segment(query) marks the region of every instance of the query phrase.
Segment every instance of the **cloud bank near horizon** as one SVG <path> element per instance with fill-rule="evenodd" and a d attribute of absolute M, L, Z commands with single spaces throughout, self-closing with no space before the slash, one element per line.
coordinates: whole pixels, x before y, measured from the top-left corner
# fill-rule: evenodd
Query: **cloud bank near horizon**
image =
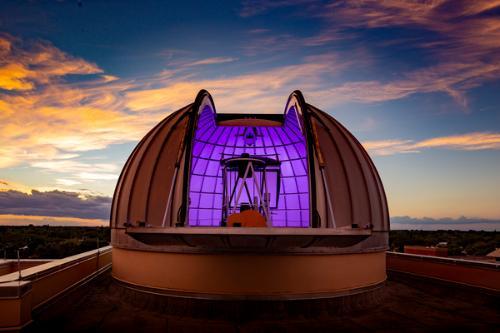
<path fill-rule="evenodd" d="M 424 217 L 420 218 L 405 216 L 396 216 L 391 218 L 391 229 L 396 230 L 459 230 L 464 231 L 473 230 L 496 231 L 500 231 L 500 219 L 495 219 L 473 218 L 464 216 L 457 218 L 436 218 Z"/>
<path fill-rule="evenodd" d="M 39 216 L 62 217 L 66 217 L 86 219 L 109 219 L 111 203 L 111 198 L 106 196 L 98 196 L 75 192 L 70 192 L 55 190 L 45 192 L 34 190 L 28 193 L 12 190 L 7 191 L 0 191 L 0 214 Z"/>
<path fill-rule="evenodd" d="M 0 225 L 25 225 L 32 224 L 36 225 L 81 226 L 95 226 L 108 225 L 111 204 L 112 198 L 107 196 L 89 195 L 88 193 L 68 192 L 55 190 L 45 192 L 34 190 L 28 193 L 10 190 L 8 191 L 0 191 Z M 500 219 L 491 219 L 464 217 L 454 218 L 436 218 L 424 217 L 420 218 L 405 216 L 393 216 L 391 220 L 391 228 L 396 230 L 403 229 L 434 230 L 442 229 L 463 230 L 484 230 L 489 231 L 500 230 Z"/>

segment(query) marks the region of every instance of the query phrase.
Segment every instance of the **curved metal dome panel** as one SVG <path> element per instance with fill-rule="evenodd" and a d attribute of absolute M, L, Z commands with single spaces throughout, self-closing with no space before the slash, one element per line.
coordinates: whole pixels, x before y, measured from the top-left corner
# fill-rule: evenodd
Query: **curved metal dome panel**
<path fill-rule="evenodd" d="M 315 149 L 320 158 L 320 168 L 324 169 L 325 179 L 323 185 L 326 191 L 330 193 L 330 200 L 334 214 L 334 222 L 336 227 L 342 227 L 356 225 L 363 227 L 367 226 L 376 230 L 388 230 L 389 220 L 386 198 L 379 175 L 371 159 L 365 149 L 359 142 L 347 129 L 331 116 L 311 105 L 307 105 L 313 127 L 313 135 L 317 136 L 317 143 Z"/>
<path fill-rule="evenodd" d="M 116 187 L 112 206 L 111 225 L 113 226 L 143 222 L 156 226 L 161 226 L 167 203 L 170 188 L 175 180 L 173 176 L 175 168 L 179 164 L 178 156 L 183 148 L 183 142 L 186 132 L 190 111 L 193 105 L 189 105 L 168 116 L 149 132 L 145 136 L 134 150 L 125 165 Z"/>

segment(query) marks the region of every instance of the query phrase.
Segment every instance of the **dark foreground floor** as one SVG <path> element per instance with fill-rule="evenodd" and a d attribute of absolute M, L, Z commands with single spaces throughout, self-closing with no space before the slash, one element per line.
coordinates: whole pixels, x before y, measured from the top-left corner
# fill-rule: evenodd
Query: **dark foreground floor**
<path fill-rule="evenodd" d="M 292 306 L 277 303 L 267 308 L 275 313 L 265 313 L 266 305 L 261 303 L 250 304 L 238 309 L 239 312 L 250 312 L 250 314 L 220 313 L 225 311 L 230 312 L 233 306 L 218 308 L 202 303 L 194 306 L 189 301 L 183 300 L 168 303 L 135 295 L 113 282 L 109 273 L 84 287 L 76 291 L 35 315 L 35 321 L 27 330 L 35 332 L 221 332 L 413 332 L 500 332 L 500 302 L 498 297 L 486 296 L 473 291 L 467 291 L 401 276 L 392 276 L 384 288 L 379 291 L 371 302 L 379 304 L 362 309 L 349 305 L 329 311 L 329 307 L 298 303 Z"/>

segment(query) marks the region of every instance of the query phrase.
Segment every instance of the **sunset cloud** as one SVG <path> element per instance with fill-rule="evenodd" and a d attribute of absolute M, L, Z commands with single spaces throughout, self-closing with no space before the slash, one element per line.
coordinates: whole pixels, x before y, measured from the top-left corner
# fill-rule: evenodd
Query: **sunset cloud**
<path fill-rule="evenodd" d="M 209 65 L 220 64 L 224 63 L 233 62 L 239 59 L 232 57 L 211 57 L 213 58 L 208 58 L 196 61 L 191 62 L 186 64 L 185 66 L 190 66 Z"/>
<path fill-rule="evenodd" d="M 304 62 L 299 64 L 279 67 L 248 74 L 243 74 L 211 79 L 180 78 L 176 77 L 170 78 L 157 82 L 159 86 L 153 89 L 144 89 L 127 92 L 126 97 L 126 106 L 132 110 L 138 111 L 144 110 L 170 109 L 193 102 L 194 93 L 202 89 L 207 89 L 213 94 L 218 112 L 248 112 L 248 105 L 252 105 L 252 112 L 259 113 L 277 113 L 281 112 L 287 97 L 291 92 L 299 87 L 308 92 L 317 90 L 326 92 L 325 87 L 328 87 L 331 76 L 344 70 L 351 65 L 351 60 L 343 60 L 332 54 L 328 55 L 306 57 Z M 330 105 L 336 100 L 332 98 L 325 102 Z"/>
<path fill-rule="evenodd" d="M 500 150 L 500 133 L 478 132 L 464 134 L 447 136 L 433 138 L 419 141 L 407 140 L 390 140 L 368 141 L 362 144 L 373 156 L 385 156 L 404 153 L 415 153 L 425 149 L 435 148 L 470 151 L 479 150 Z"/>
<path fill-rule="evenodd" d="M 318 96 L 327 94 L 335 98 L 371 103 L 403 98 L 415 93 L 444 92 L 464 107 L 468 105 L 466 94 L 468 90 L 500 76 L 500 18 L 496 15 L 489 15 L 492 11 L 500 9 L 500 1 L 490 1 L 486 0 L 472 1 L 439 0 L 435 1 L 405 1 L 399 0 L 377 1 L 370 0 L 352 1 L 332 1 L 324 3 L 313 1 L 276 2 L 254 1 L 244 2 L 241 14 L 245 17 L 263 14 L 274 8 L 296 6 L 295 15 L 301 15 L 315 18 L 322 27 L 317 33 L 307 36 L 268 32 L 257 34 L 244 47 L 244 51 L 250 56 L 318 46 L 334 45 L 340 41 L 350 40 L 354 43 L 362 34 L 362 29 L 399 28 L 427 30 L 433 33 L 431 40 L 413 40 L 412 45 L 425 51 L 434 57 L 433 65 L 401 73 L 399 79 L 387 81 L 381 80 L 364 80 L 349 82 L 317 92 Z M 392 38 L 390 42 L 397 44 L 399 40 Z M 403 37 L 399 44 L 408 43 Z"/>
<path fill-rule="evenodd" d="M 467 106 L 467 101 L 465 95 L 466 91 L 481 84 L 486 79 L 493 79 L 500 75 L 500 66 L 484 63 L 473 63 L 469 64 L 455 63 L 447 63 L 413 71 L 401 75 L 401 78 L 389 82 L 377 81 L 368 81 L 348 82 L 323 90 L 312 91 L 311 95 L 316 97 L 322 101 L 328 102 L 328 98 L 338 103 L 354 101 L 365 103 L 370 103 L 381 102 L 400 99 L 416 93 L 422 93 L 441 92 L 450 95 L 455 101 L 463 106 Z"/>
<path fill-rule="evenodd" d="M 288 94 L 296 89 L 301 89 L 312 103 L 328 109 L 347 102 L 376 103 L 404 98 L 416 93 L 443 92 L 462 105 L 467 105 L 466 91 L 499 76 L 500 63 L 478 57 L 466 62 L 461 54 L 455 61 L 439 60 L 436 64 L 402 73 L 395 79 L 371 79 L 351 81 L 339 78 L 349 69 L 367 67 L 371 57 L 362 50 L 350 50 L 349 54 L 334 52 L 305 56 L 291 64 L 276 66 L 245 73 L 220 75 L 205 79 L 192 68 L 234 62 L 238 57 L 220 56 L 180 62 L 173 54 L 169 65 L 157 74 L 139 78 L 123 79 L 104 71 L 96 64 L 68 54 L 45 41 L 26 41 L 5 34 L 0 36 L 0 139 L 0 169 L 22 165 L 41 170 L 52 175 L 55 183 L 61 186 L 71 186 L 102 181 L 113 183 L 119 174 L 119 165 L 107 170 L 97 163 L 85 161 L 82 156 L 85 152 L 106 149 L 112 145 L 127 142 L 136 142 L 156 123 L 171 112 L 191 102 L 199 89 L 207 89 L 213 94 L 218 112 L 248 112 L 248 105 L 254 113 L 281 113 Z M 378 155 L 414 152 L 433 147 L 467 150 L 482 149 L 497 149 L 496 138 L 473 132 L 473 138 L 448 138 L 447 144 L 435 139 L 419 142 L 408 140 L 392 140 L 366 143 L 370 150 Z M 340 37 L 323 30 L 316 35 L 301 37 L 300 45 L 318 46 Z M 387 24 L 404 24 L 394 18 L 386 18 L 377 13 L 378 20 L 372 18 L 363 24 L 367 26 L 383 26 Z M 263 38 L 269 38 L 268 45 L 278 44 L 268 29 L 257 29 L 251 34 Z M 497 30 L 494 20 L 488 27 L 480 21 L 473 21 L 482 31 Z M 468 6 L 464 11 L 475 15 L 491 7 L 485 4 L 482 9 Z M 291 34 L 281 47 L 288 49 L 297 41 Z M 479 49 L 491 47 L 484 38 L 476 40 Z M 345 16 L 340 24 L 352 27 L 355 23 Z M 353 15 L 364 8 L 350 8 L 345 14 Z M 411 22 L 421 24 L 431 19 L 415 18 Z M 425 7 L 424 11 L 426 18 L 432 10 Z M 455 34 L 440 28 L 444 33 Z M 76 75 L 78 80 L 67 78 Z"/>
<path fill-rule="evenodd" d="M 103 72 L 98 66 L 94 64 L 77 57 L 73 57 L 61 51 L 48 43 L 39 41 L 32 43 L 26 43 L 9 35 L 4 34 L 0 34 L 0 89 L 11 90 L 33 90 L 39 84 L 46 84 L 58 80 L 58 78 L 71 74 L 95 74 Z"/>
<path fill-rule="evenodd" d="M 9 180 L 4 179 L 0 179 L 0 192 L 12 190 L 19 192 L 26 193 L 31 193 L 31 187 L 27 186 L 28 185 L 13 182 Z"/>
<path fill-rule="evenodd" d="M 415 149 L 413 140 L 380 140 L 376 141 L 369 141 L 363 142 L 364 148 L 368 150 L 373 156 L 385 156 L 404 153 L 414 153 L 419 151 Z"/>
<path fill-rule="evenodd" d="M 39 161 L 31 163 L 31 167 L 35 168 L 44 169 L 56 174 L 65 176 L 65 178 L 60 178 L 56 179 L 57 184 L 67 186 L 71 186 L 84 183 L 92 182 L 100 180 L 116 180 L 119 175 L 120 168 L 117 164 L 103 163 L 95 163 L 83 162 L 75 160 L 50 160 L 48 161 Z"/>
<path fill-rule="evenodd" d="M 134 85 L 109 74 L 98 75 L 103 71 L 94 64 L 67 54 L 47 42 L 38 41 L 26 42 L 8 35 L 0 35 L 0 51 L 2 55 L 0 65 L 0 149 L 0 168 L 12 167 L 24 163 L 28 163 L 35 167 L 69 172 L 73 171 L 81 152 L 106 148 L 112 144 L 138 140 L 151 126 L 165 115 L 155 114 L 146 117 L 126 112 L 121 94 Z M 82 78 L 76 82 L 66 80 L 66 76 L 77 74 Z M 90 164 L 86 167 L 96 167 Z"/>
<path fill-rule="evenodd" d="M 443 217 L 476 216 L 499 219 L 498 201 L 500 175 L 495 167 L 500 161 L 499 93 L 500 71 L 500 0 L 357 0 L 353 1 L 319 0 L 244 0 L 212 15 L 201 16 L 188 6 L 164 2 L 140 8 L 142 16 L 153 19 L 145 25 L 141 20 L 125 19 L 137 8 L 118 2 L 107 3 L 105 11 L 114 14 L 110 19 L 100 10 L 64 9 L 64 19 L 60 19 L 62 9 L 60 2 L 0 2 L 0 65 L 0 202 L 9 202 L 0 216 L 0 223 L 25 209 L 31 214 L 22 218 L 35 224 L 62 223 L 64 219 L 107 220 L 103 201 L 108 205 L 124 162 L 141 138 L 170 113 L 192 102 L 200 88 L 212 93 L 218 113 L 282 113 L 290 92 L 300 88 L 308 102 L 329 113 L 358 135 L 372 156 L 389 156 L 375 159 L 394 215 Z M 88 202 L 98 207 L 100 213 L 94 216 Z"/>
<path fill-rule="evenodd" d="M 0 122 L 2 127 L 0 138 L 5 144 L 0 147 L 0 169 L 26 163 L 34 167 L 56 171 L 77 172 L 78 177 L 84 179 L 115 179 L 111 173 L 102 172 L 103 176 L 97 176 L 96 165 L 87 165 L 93 172 L 75 170 L 80 154 L 87 151 L 104 149 L 113 144 L 139 140 L 154 124 L 174 110 L 191 102 L 199 89 L 209 89 L 215 97 L 219 112 L 247 112 L 247 106 L 252 105 L 252 112 L 279 113 L 283 107 L 287 94 L 299 87 L 306 90 L 318 90 L 331 76 L 349 66 L 350 61 L 340 60 L 334 55 L 306 57 L 303 63 L 279 67 L 248 74 L 242 74 L 203 80 L 193 78 L 189 71 L 189 66 L 222 63 L 237 60 L 231 57 L 207 58 L 171 70 L 167 69 L 151 77 L 129 80 L 124 80 L 103 72 L 96 66 L 65 54 L 48 43 L 32 46 L 27 50 L 21 49 L 25 44 L 12 38 L 2 40 L 9 45 L 4 47 L 11 54 L 22 54 L 16 62 L 27 68 L 31 67 L 32 58 L 44 58 L 50 63 L 44 67 L 45 74 L 30 74 L 31 81 L 27 80 L 21 82 L 32 85 L 23 90 L 18 89 L 13 93 L 0 93 Z M 83 74 L 83 79 L 76 82 L 67 82 L 63 76 L 72 73 Z M 61 68 L 73 69 L 57 71 L 51 67 L 52 59 L 58 59 Z M 43 57 L 38 53 L 41 48 L 45 52 Z M 34 51 L 31 58 L 26 55 Z M 41 76 L 48 79 L 35 79 Z"/>
<path fill-rule="evenodd" d="M 478 150 L 491 149 L 500 150 L 500 133 L 476 132 L 467 134 L 450 136 L 434 138 L 421 141 L 415 144 L 417 148 L 444 148 L 460 150 Z"/>

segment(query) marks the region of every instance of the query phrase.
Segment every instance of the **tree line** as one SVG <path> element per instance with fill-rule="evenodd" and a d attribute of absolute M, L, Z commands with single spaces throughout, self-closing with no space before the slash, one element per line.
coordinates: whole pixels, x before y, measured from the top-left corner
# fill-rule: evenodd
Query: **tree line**
<path fill-rule="evenodd" d="M 0 258 L 16 258 L 18 248 L 26 246 L 28 247 L 20 253 L 22 258 L 42 259 L 54 259 L 63 258 L 110 244 L 110 229 L 106 227 L 72 227 L 46 226 L 31 226 L 0 226 Z M 403 251 L 404 245 L 417 245 L 432 246 L 442 242 L 448 242 L 448 255 L 462 255 L 483 256 L 500 247 L 500 232 L 443 230 L 433 231 L 405 230 L 390 230 L 389 248 L 394 251 Z"/>

